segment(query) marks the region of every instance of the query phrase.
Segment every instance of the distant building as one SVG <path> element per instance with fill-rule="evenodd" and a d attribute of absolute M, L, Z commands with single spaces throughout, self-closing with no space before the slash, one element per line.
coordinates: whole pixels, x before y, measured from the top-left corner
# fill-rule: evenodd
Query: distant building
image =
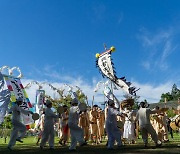
<path fill-rule="evenodd" d="M 177 101 L 169 101 L 165 103 L 163 102 L 150 104 L 149 108 L 150 107 L 152 109 L 156 107 L 157 106 L 159 106 L 161 108 L 167 108 L 172 109 L 176 111 L 179 111 L 180 113 L 180 103 Z"/>

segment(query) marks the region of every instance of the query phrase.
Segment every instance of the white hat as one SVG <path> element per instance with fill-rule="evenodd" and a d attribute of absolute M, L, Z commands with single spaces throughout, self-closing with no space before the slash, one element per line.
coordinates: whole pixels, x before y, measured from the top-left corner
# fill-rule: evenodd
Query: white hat
<path fill-rule="evenodd" d="M 78 104 L 78 101 L 75 97 L 71 102 L 71 104 Z"/>
<path fill-rule="evenodd" d="M 23 100 L 20 96 L 17 100 L 17 102 L 23 102 Z"/>
<path fill-rule="evenodd" d="M 46 100 L 46 106 L 52 104 L 52 102 L 50 100 Z"/>

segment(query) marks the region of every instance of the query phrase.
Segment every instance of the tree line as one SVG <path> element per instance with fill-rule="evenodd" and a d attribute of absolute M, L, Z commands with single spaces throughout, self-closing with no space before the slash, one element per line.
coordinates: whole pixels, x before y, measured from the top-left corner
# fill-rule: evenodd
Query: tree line
<path fill-rule="evenodd" d="M 178 101 L 176 100 L 180 99 L 180 90 L 175 83 L 174 85 L 173 83 L 172 90 L 170 92 L 164 93 L 161 95 L 160 102 L 165 102 L 165 100 L 168 101 Z"/>

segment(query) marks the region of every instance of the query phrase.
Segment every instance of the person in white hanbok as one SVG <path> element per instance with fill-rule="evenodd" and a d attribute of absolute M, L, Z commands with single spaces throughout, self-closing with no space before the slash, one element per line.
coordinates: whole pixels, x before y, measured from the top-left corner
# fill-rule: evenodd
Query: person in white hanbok
<path fill-rule="evenodd" d="M 12 129 L 10 140 L 8 145 L 8 149 L 11 150 L 12 150 L 13 146 L 15 145 L 16 141 L 18 141 L 22 143 L 24 141 L 20 140 L 25 136 L 26 132 L 26 127 L 21 121 L 21 114 L 26 114 L 24 115 L 32 114 L 34 113 L 28 110 L 25 110 L 19 106 L 23 103 L 23 99 L 22 98 L 18 98 L 15 103 L 15 105 L 14 105 L 9 109 L 9 113 L 12 113 L 12 119 L 13 131 Z M 18 132 L 20 133 L 18 137 Z"/>
<path fill-rule="evenodd" d="M 118 127 L 117 126 L 117 115 L 120 115 L 121 117 L 122 113 L 116 110 L 118 109 L 115 109 L 115 104 L 113 100 L 108 100 L 108 109 L 107 113 L 106 126 L 106 130 L 108 138 L 108 146 L 107 144 L 108 149 L 112 149 L 114 148 L 114 144 L 116 140 L 118 147 L 121 147 L 122 145 L 121 137 L 121 133 Z"/>
<path fill-rule="evenodd" d="M 162 112 L 159 110 L 151 110 L 149 107 L 148 109 L 145 102 L 141 102 L 140 105 L 140 107 L 136 115 L 136 119 L 135 121 L 139 120 L 139 125 L 142 136 L 142 137 L 145 147 L 147 147 L 148 141 L 148 134 L 150 134 L 152 139 L 156 145 L 156 147 L 162 146 L 161 145 L 162 143 L 158 141 L 158 137 L 155 130 L 154 129 L 151 123 L 150 122 L 150 115 L 153 114 Z"/>
<path fill-rule="evenodd" d="M 80 111 L 78 107 L 78 101 L 77 99 L 73 99 L 71 103 L 71 107 L 69 113 L 68 125 L 70 129 L 71 141 L 71 143 L 69 149 L 70 151 L 74 151 L 76 150 L 77 142 L 79 142 L 80 146 L 83 146 L 87 144 L 84 140 L 84 136 L 83 129 L 78 126 L 79 121 L 79 117 Z"/>
<path fill-rule="evenodd" d="M 129 108 L 125 108 L 124 111 L 125 115 L 126 113 L 124 127 L 123 138 L 127 140 L 129 144 L 130 143 L 134 143 L 135 139 L 135 125 L 133 119 L 133 115 L 134 117 L 135 112 Z"/>
<path fill-rule="evenodd" d="M 40 149 L 44 149 L 43 148 L 45 145 L 47 141 L 48 141 L 50 149 L 54 149 L 54 126 L 55 120 L 60 116 L 58 115 L 57 115 L 54 113 L 53 112 L 51 109 L 52 105 L 52 102 L 48 100 L 46 102 L 47 109 L 46 107 L 45 112 L 45 116 L 44 125 L 44 129 L 42 133 L 42 139 L 40 145 Z"/>

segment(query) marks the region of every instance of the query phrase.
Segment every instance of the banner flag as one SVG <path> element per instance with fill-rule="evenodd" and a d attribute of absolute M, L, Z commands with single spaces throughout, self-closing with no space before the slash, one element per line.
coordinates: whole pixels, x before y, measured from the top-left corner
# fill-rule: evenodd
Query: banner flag
<path fill-rule="evenodd" d="M 36 104 L 35 109 L 36 113 L 40 114 L 40 109 L 41 111 L 44 107 L 45 99 L 45 90 L 36 90 L 36 102 L 35 100 Z"/>
<path fill-rule="evenodd" d="M 11 76 L 8 76 L 4 75 L 4 78 L 6 82 L 8 89 L 9 90 L 11 95 L 10 99 L 13 105 L 14 102 L 16 102 L 16 99 L 20 98 L 24 99 L 23 100 L 22 106 L 21 104 L 20 107 L 26 110 L 30 110 L 28 109 L 32 108 L 32 104 L 31 104 L 27 94 L 21 82 L 20 78 L 16 78 Z M 33 121 L 32 116 L 31 114 L 27 115 L 21 114 L 23 123 L 26 125 L 28 125 L 34 123 L 34 119 Z"/>
<path fill-rule="evenodd" d="M 116 75 L 116 73 L 113 62 L 112 63 L 111 53 L 116 49 L 113 47 L 109 48 L 111 49 L 106 49 L 106 51 L 100 54 L 98 52 L 96 55 L 96 65 L 99 69 L 99 70 L 103 77 L 107 77 L 109 79 L 114 83 L 121 88 L 128 94 L 132 95 L 136 95 L 136 91 L 137 91 L 135 87 L 133 87 L 129 86 L 132 84 L 129 82 L 127 82 L 125 77 L 118 78 Z"/>

